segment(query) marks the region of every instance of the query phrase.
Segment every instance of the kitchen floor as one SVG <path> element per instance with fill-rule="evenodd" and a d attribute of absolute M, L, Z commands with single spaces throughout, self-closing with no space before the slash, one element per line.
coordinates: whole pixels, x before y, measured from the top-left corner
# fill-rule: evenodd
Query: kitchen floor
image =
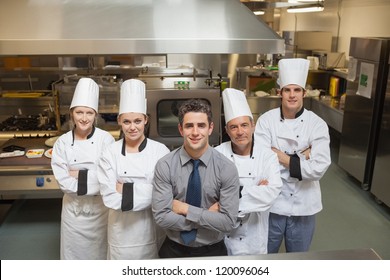
<path fill-rule="evenodd" d="M 346 174 L 337 164 L 332 163 L 321 183 L 324 209 L 317 216 L 317 224 L 315 236 L 310 251 L 320 251 L 373 248 L 383 259 L 390 260 L 390 208 L 376 203 L 374 197 L 368 192 L 361 189 L 358 182 Z M 21 259 L 28 260 L 33 259 L 44 260 L 59 259 L 59 243 L 61 199 L 28 199 L 30 200 L 0 201 L 0 259 L 4 260 Z M 337 163 L 338 147 L 338 134 L 331 131 L 332 141 L 331 145 L 333 161 Z"/>

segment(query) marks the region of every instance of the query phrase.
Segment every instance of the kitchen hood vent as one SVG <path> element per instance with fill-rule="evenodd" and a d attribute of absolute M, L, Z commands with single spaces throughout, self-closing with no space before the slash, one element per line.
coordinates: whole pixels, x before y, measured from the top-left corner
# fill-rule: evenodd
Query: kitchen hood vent
<path fill-rule="evenodd" d="M 0 55 L 71 55 L 86 54 L 90 55 L 109 54 L 233 54 L 284 53 L 284 40 L 266 24 L 260 20 L 243 4 L 238 0 L 92 0 L 2 0 L 0 12 Z"/>

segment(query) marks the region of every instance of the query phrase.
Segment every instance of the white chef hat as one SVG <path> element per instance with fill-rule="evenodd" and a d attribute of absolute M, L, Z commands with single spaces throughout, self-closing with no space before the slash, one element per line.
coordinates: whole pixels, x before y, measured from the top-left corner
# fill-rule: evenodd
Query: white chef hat
<path fill-rule="evenodd" d="M 99 87 L 97 83 L 95 81 L 90 78 L 80 78 L 76 86 L 72 101 L 70 107 L 70 109 L 74 107 L 81 106 L 83 106 L 91 108 L 98 112 L 99 96 Z"/>
<path fill-rule="evenodd" d="M 135 79 L 130 79 L 123 82 L 121 86 L 120 95 L 120 99 L 119 114 L 131 112 L 146 114 L 146 110 L 145 85 L 142 81 Z"/>
<path fill-rule="evenodd" d="M 294 58 L 292 59 L 281 59 L 278 64 L 279 76 L 277 82 L 281 88 L 282 88 L 290 84 L 298 85 L 305 89 L 306 85 L 306 82 L 310 63 L 309 60 L 300 58 Z"/>
<path fill-rule="evenodd" d="M 253 120 L 253 116 L 250 109 L 246 99 L 245 95 L 242 91 L 231 88 L 227 88 L 222 92 L 224 111 L 226 125 L 230 120 L 242 116 L 248 116 L 252 118 Z"/>

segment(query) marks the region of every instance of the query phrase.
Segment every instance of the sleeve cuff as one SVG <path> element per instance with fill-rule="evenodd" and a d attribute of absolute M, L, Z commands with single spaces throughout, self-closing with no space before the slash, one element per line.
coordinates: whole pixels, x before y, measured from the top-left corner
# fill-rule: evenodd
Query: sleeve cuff
<path fill-rule="evenodd" d="M 80 196 L 85 195 L 87 194 L 88 170 L 79 170 L 78 177 L 78 184 L 77 195 Z"/>
<path fill-rule="evenodd" d="M 190 205 L 189 204 L 188 214 L 187 212 L 186 219 L 188 220 L 195 223 L 199 223 L 200 218 L 202 213 L 202 209 L 201 208 Z"/>
<path fill-rule="evenodd" d="M 290 172 L 290 176 L 299 180 L 300 182 L 302 179 L 302 177 L 300 163 L 300 159 L 298 155 L 293 155 L 291 156 L 290 157 L 290 169 L 289 167 Z"/>
<path fill-rule="evenodd" d="M 121 210 L 124 211 L 129 211 L 133 209 L 134 205 L 134 190 L 133 192 L 134 183 L 125 183 L 123 184 L 122 197 Z"/>

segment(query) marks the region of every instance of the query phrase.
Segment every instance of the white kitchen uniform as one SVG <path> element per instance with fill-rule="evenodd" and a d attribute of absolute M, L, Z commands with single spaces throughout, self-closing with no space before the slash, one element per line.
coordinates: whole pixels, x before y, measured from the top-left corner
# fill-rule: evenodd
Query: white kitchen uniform
<path fill-rule="evenodd" d="M 234 162 L 238 170 L 240 181 L 240 185 L 244 187 L 241 192 L 242 196 L 239 201 L 239 217 L 235 229 L 225 237 L 225 243 L 227 247 L 229 255 L 250 255 L 263 254 L 267 253 L 268 229 L 268 225 L 269 209 L 281 190 L 282 184 L 280 177 L 278 160 L 276 155 L 272 151 L 255 146 L 251 156 L 240 156 L 233 153 L 230 141 L 217 146 L 216 149 Z M 258 181 L 267 179 L 269 185 L 263 185 L 259 186 Z"/>
<path fill-rule="evenodd" d="M 299 113 L 295 119 L 282 119 L 281 108 L 275 108 L 261 115 L 257 122 L 255 130 L 255 143 L 260 146 L 268 148 L 274 147 L 290 155 L 295 155 L 299 157 L 300 161 L 301 180 L 291 177 L 289 169 L 280 165 L 280 171 L 283 182 L 283 186 L 281 194 L 276 200 L 269 212 L 286 216 L 306 216 L 313 215 L 322 210 L 321 194 L 319 181 L 327 170 L 331 162 L 330 154 L 328 126 L 324 121 L 311 111 L 304 109 Z M 304 155 L 300 152 L 311 146 L 310 159 L 306 160 Z"/>
<path fill-rule="evenodd" d="M 94 128 L 94 130 L 86 140 L 75 140 L 73 136 L 73 131 L 69 131 L 58 138 L 54 145 L 51 162 L 54 175 L 61 189 L 64 193 L 61 218 L 61 259 L 82 259 L 86 260 L 97 259 L 106 259 L 107 249 L 107 223 L 108 209 L 104 206 L 100 193 L 100 188 L 96 170 L 99 156 L 105 147 L 114 142 L 114 138 L 107 132 L 98 128 Z M 88 170 L 87 177 L 87 193 L 84 195 L 77 195 L 79 180 L 69 175 L 69 170 Z"/>
<path fill-rule="evenodd" d="M 156 225 L 152 213 L 151 207 L 152 193 L 152 181 L 154 174 L 154 169 L 157 162 L 160 158 L 169 153 L 169 149 L 165 145 L 147 138 L 140 146 L 140 151 L 137 153 L 127 153 L 125 149 L 125 144 L 123 139 L 111 144 L 100 159 L 98 177 L 101 184 L 101 193 L 103 197 L 104 204 L 109 208 L 108 245 L 109 243 L 108 255 L 108 259 L 149 259 L 158 257 L 158 250 L 164 238 L 163 232 Z M 116 191 L 116 182 L 125 183 L 133 183 L 132 202 L 132 209 L 127 211 L 122 211 L 123 195 Z"/>

